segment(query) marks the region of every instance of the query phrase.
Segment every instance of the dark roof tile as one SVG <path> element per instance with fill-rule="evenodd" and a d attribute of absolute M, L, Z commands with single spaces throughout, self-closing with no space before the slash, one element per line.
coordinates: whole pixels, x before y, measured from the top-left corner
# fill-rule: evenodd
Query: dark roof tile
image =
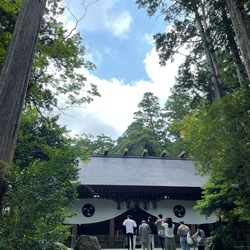
<path fill-rule="evenodd" d="M 89 163 L 80 163 L 80 181 L 82 185 L 99 185 L 122 186 L 156 186 L 163 187 L 161 186 L 184 187 L 201 187 L 208 177 L 205 176 L 198 176 L 193 163 L 191 160 L 177 158 L 173 159 L 153 157 L 128 157 L 120 156 L 122 157 L 112 156 L 92 156 Z"/>

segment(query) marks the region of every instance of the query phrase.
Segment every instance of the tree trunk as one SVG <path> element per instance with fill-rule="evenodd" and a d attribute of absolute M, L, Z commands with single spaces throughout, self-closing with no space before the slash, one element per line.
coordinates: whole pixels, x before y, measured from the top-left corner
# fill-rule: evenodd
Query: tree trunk
<path fill-rule="evenodd" d="M 13 35 L 3 67 L 0 76 L 0 154 L 0 205 L 2 200 L 4 181 L 8 173 L 8 169 L 12 162 L 14 153 L 21 116 L 27 90 L 29 76 L 31 69 L 36 47 L 36 43 L 40 27 L 46 4 L 46 0 L 24 0 L 18 16 Z"/>
<path fill-rule="evenodd" d="M 226 0 L 227 6 L 228 4 L 229 11 L 233 25 L 238 43 L 246 70 L 247 72 L 248 78 L 250 79 L 250 29 L 250 21 L 243 4 L 239 1 L 233 0 Z"/>
<path fill-rule="evenodd" d="M 225 10 L 224 6 L 223 4 L 222 11 L 222 19 L 225 26 L 226 33 L 228 40 L 228 42 L 230 49 L 234 62 L 236 69 L 237 74 L 240 84 L 241 88 L 248 88 L 248 85 L 246 84 L 247 78 L 248 80 L 246 70 L 240 56 L 236 41 L 235 40 L 235 34 L 232 28 L 232 23 L 230 19 L 228 18 L 226 8 Z"/>
<path fill-rule="evenodd" d="M 204 27 L 201 18 L 195 2 L 191 2 L 193 3 L 193 10 L 195 14 L 196 23 L 197 23 L 199 29 L 203 47 L 205 51 L 205 54 L 209 70 L 211 74 L 211 80 L 213 84 L 215 97 L 220 98 L 224 96 L 225 94 L 223 89 L 218 66 L 212 47 L 211 39 L 208 34 L 207 35 Z"/>

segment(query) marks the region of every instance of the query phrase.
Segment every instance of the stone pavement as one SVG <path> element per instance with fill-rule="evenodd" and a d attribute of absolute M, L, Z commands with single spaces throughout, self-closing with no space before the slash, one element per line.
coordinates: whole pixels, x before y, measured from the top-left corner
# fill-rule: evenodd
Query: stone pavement
<path fill-rule="evenodd" d="M 121 248 L 117 249 L 119 248 L 113 249 L 109 249 L 111 248 L 107 249 L 101 249 L 104 250 L 127 250 L 127 248 Z M 161 248 L 154 248 L 154 250 L 161 250 Z M 176 250 L 181 250 L 181 248 L 176 248 Z M 142 248 L 136 248 L 136 250 L 138 249 L 138 250 Z M 189 249 L 191 250 L 191 248 Z"/>
<path fill-rule="evenodd" d="M 102 250 L 127 250 L 127 248 L 118 248 L 114 249 L 108 248 L 102 248 Z M 190 245 L 190 250 L 197 250 L 198 249 L 197 246 L 193 245 L 191 247 Z M 160 248 L 154 248 L 154 250 L 163 250 Z M 177 250 L 181 250 L 181 248 L 179 247 L 177 248 L 175 249 Z M 136 250 L 140 250 L 142 248 L 136 248 Z"/>

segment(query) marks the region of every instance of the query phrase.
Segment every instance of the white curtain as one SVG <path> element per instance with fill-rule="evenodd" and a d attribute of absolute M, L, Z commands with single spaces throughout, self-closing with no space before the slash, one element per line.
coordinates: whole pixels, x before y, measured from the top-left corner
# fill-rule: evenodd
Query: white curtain
<path fill-rule="evenodd" d="M 71 218 L 68 218 L 66 222 L 68 224 L 87 224 L 100 222 L 114 218 L 126 212 L 129 208 L 125 202 L 120 203 L 118 208 L 118 204 L 112 200 L 102 199 L 82 199 L 72 207 L 72 212 L 76 212 L 76 215 Z M 171 217 L 173 221 L 177 223 L 183 220 L 187 224 L 207 224 L 216 222 L 219 219 L 214 215 L 207 217 L 198 214 L 193 208 L 197 201 L 173 200 L 163 200 L 158 202 L 153 207 L 153 203 L 148 203 L 146 208 L 144 203 L 139 203 L 139 207 L 143 210 L 152 215 L 157 217 L 158 214 L 161 214 L 165 217 Z"/>
<path fill-rule="evenodd" d="M 216 222 L 218 220 L 217 216 L 213 215 L 209 217 L 206 217 L 202 215 L 197 214 L 197 212 L 193 208 L 196 203 L 196 201 L 176 200 L 163 200 L 156 203 L 156 209 L 151 206 L 149 206 L 146 210 L 142 205 L 141 209 L 151 214 L 152 215 L 157 216 L 158 214 L 162 214 L 164 218 L 165 217 L 171 217 L 173 221 L 177 223 L 181 221 L 184 221 L 184 223 L 189 224 L 207 224 Z"/>
<path fill-rule="evenodd" d="M 118 204 L 112 200 L 102 199 L 82 199 L 72 207 L 72 212 L 76 212 L 76 214 L 73 218 L 68 218 L 66 222 L 68 224 L 87 224 L 105 221 L 118 216 L 128 210 L 125 207 L 121 205 L 119 210 L 118 208 Z"/>

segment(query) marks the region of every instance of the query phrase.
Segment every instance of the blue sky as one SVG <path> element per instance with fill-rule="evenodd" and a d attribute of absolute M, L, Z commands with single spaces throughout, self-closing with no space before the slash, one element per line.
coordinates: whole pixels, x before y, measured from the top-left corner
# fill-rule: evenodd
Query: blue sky
<path fill-rule="evenodd" d="M 153 44 L 153 34 L 160 32 L 164 32 L 167 28 L 161 17 L 148 17 L 145 9 L 139 9 L 134 0 L 92 0 L 84 1 L 86 7 L 89 3 L 87 10 L 82 3 L 84 0 L 67 0 L 64 20 L 69 30 L 72 29 L 78 20 L 77 30 L 83 39 L 83 44 L 86 48 L 86 58 L 94 63 L 97 68 L 92 72 L 83 72 L 87 77 L 88 81 L 96 84 L 102 96 L 101 98 L 95 98 L 94 102 L 85 107 L 72 109 L 68 114 L 61 116 L 60 122 L 74 133 L 80 134 L 85 133 L 95 135 L 105 134 L 115 139 L 123 133 L 133 120 L 133 113 L 138 110 L 137 106 L 145 92 L 152 92 L 159 98 L 162 105 L 165 103 L 170 92 L 170 88 L 173 86 L 178 66 L 182 59 L 179 55 L 173 63 L 169 63 L 164 67 L 159 66 L 159 60 Z"/>
<path fill-rule="evenodd" d="M 152 34 L 165 30 L 166 25 L 161 18 L 151 17 L 148 16 L 145 9 L 139 9 L 134 0 L 100 0 L 96 1 L 88 1 L 94 3 L 88 7 L 86 14 L 78 26 L 78 30 L 81 34 L 91 60 L 95 62 L 97 68 L 94 73 L 96 76 L 108 79 L 114 78 L 122 79 L 129 84 L 141 79 L 146 80 L 150 80 L 146 73 L 143 62 L 146 52 L 153 48 L 152 41 Z M 70 8 L 78 19 L 83 15 L 81 9 L 85 8 L 76 0 L 72 1 L 68 3 Z"/>

